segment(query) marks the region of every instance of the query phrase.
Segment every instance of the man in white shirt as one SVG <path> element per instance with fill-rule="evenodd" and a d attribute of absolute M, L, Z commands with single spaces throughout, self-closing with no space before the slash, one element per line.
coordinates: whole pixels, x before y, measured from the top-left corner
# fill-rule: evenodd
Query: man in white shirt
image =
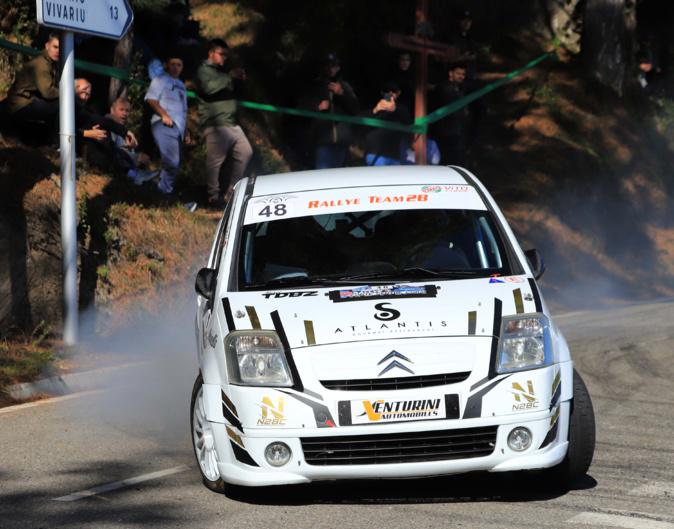
<path fill-rule="evenodd" d="M 159 190 L 167 195 L 173 193 L 175 180 L 180 166 L 182 155 L 182 143 L 190 143 L 190 137 L 186 127 L 187 115 L 187 102 L 185 85 L 179 78 L 183 70 L 183 60 L 174 53 L 166 57 L 165 66 L 165 73 L 159 75 L 153 79 L 144 99 L 154 111 L 151 121 L 152 133 L 161 155 L 161 166 L 160 181 L 158 185 Z"/>

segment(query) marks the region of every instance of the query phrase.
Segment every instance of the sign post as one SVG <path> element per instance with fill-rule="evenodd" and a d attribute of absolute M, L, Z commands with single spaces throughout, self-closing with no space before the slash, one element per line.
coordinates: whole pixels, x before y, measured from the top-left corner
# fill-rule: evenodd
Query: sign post
<path fill-rule="evenodd" d="M 81 33 L 119 40 L 129 28 L 133 20 L 133 14 L 127 0 L 37 0 L 37 22 L 42 25 L 63 30 L 60 42 L 61 64 L 61 73 L 59 83 L 59 118 L 61 189 L 61 228 L 64 276 L 64 316 L 63 337 L 65 345 L 72 346 L 78 342 L 77 260 L 77 242 L 76 169 L 74 71 L 75 56 L 74 51 L 74 33 Z"/>

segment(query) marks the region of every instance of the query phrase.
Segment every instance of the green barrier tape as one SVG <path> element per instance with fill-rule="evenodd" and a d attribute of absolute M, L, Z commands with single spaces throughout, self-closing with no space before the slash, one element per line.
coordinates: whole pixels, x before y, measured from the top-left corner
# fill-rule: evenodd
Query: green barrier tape
<path fill-rule="evenodd" d="M 373 118 L 360 117 L 322 112 L 318 112 L 258 103 L 247 101 L 239 101 L 238 104 L 242 107 L 266 111 L 318 119 L 356 124 L 405 132 L 416 133 L 425 133 L 426 129 L 425 125 L 406 125 Z"/>
<path fill-rule="evenodd" d="M 415 119 L 415 125 L 427 125 L 433 123 L 462 108 L 479 98 L 507 83 L 525 71 L 534 67 L 547 58 L 555 54 L 552 52 L 547 52 L 526 64 L 522 67 L 509 73 L 502 78 L 462 98 L 436 110 L 424 117 Z"/>
<path fill-rule="evenodd" d="M 75 59 L 75 67 L 90 72 L 124 80 L 129 80 L 129 76 L 128 71 L 121 69 L 81 60 Z M 2 47 L 28 55 L 33 56 L 39 55 L 42 51 L 15 43 L 0 39 L 0 47 Z"/>

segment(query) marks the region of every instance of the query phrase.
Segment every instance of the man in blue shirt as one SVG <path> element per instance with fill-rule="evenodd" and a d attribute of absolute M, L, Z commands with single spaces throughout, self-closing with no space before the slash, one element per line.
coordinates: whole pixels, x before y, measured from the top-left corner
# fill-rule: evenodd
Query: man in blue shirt
<path fill-rule="evenodd" d="M 183 59 L 173 54 L 166 57 L 165 66 L 165 73 L 159 75 L 153 79 L 146 94 L 145 99 L 154 112 L 151 121 L 152 133 L 161 155 L 161 172 L 158 187 L 160 191 L 166 194 L 173 194 L 175 181 L 180 166 L 182 155 L 182 143 L 190 143 L 190 137 L 186 126 L 187 118 L 187 102 L 185 85 L 179 78 L 183 70 Z"/>

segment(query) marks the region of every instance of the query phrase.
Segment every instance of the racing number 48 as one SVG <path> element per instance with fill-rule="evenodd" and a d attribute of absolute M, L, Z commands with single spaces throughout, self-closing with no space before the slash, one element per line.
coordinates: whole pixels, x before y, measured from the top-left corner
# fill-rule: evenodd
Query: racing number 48
<path fill-rule="evenodd" d="M 270 217 L 271 216 L 284 216 L 287 212 L 287 208 L 285 204 L 276 204 L 273 208 L 269 205 L 265 206 L 259 213 L 260 216 Z"/>

